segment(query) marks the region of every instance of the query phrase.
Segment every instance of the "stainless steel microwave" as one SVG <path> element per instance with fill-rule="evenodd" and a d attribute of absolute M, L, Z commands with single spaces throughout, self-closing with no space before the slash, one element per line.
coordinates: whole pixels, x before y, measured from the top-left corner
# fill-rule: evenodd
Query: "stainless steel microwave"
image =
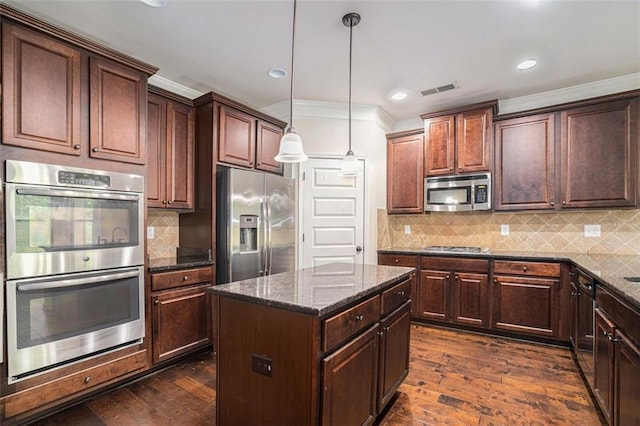
<path fill-rule="evenodd" d="M 426 177 L 424 183 L 424 211 L 468 211 L 491 210 L 491 173 L 479 173 L 462 175 L 435 177 Z"/>

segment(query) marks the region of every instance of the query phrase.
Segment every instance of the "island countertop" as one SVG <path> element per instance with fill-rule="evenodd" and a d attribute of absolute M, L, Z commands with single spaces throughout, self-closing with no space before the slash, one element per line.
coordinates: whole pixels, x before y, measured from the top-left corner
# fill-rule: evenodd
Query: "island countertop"
<path fill-rule="evenodd" d="M 209 293 L 224 297 L 228 297 L 288 310 L 315 315 L 324 318 L 343 307 L 386 288 L 401 279 L 408 278 L 415 268 L 405 267 L 339 263 L 333 263 L 324 265 L 219 285 L 209 288 Z"/>

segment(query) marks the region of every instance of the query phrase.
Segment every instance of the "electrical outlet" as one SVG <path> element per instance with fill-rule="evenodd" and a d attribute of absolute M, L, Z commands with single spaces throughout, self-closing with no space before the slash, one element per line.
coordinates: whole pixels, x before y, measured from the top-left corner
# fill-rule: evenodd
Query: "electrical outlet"
<path fill-rule="evenodd" d="M 504 236 L 508 236 L 510 233 L 509 225 L 507 224 L 501 224 L 501 235 Z"/>
<path fill-rule="evenodd" d="M 155 230 L 153 226 L 148 226 L 147 229 L 147 239 L 152 239 L 154 238 Z"/>
<path fill-rule="evenodd" d="M 601 229 L 600 225 L 595 224 L 597 225 L 584 225 L 584 236 L 587 237 L 601 237 Z"/>
<path fill-rule="evenodd" d="M 409 225 L 405 225 L 404 230 L 405 234 L 410 234 L 411 232 L 411 226 Z"/>
<path fill-rule="evenodd" d="M 273 360 L 270 358 L 263 355 L 255 354 L 255 352 L 252 356 L 252 370 L 260 374 L 270 377 L 272 377 L 273 369 Z"/>

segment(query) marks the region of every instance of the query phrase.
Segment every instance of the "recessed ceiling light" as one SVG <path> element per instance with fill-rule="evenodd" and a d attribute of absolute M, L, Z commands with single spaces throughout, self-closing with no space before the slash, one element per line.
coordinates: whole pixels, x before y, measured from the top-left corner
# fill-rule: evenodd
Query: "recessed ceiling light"
<path fill-rule="evenodd" d="M 407 98 L 407 93 L 403 91 L 396 91 L 398 92 L 394 92 L 391 96 L 391 99 L 395 101 L 401 101 Z"/>
<path fill-rule="evenodd" d="M 521 70 L 525 70 L 533 68 L 537 63 L 538 62 L 534 59 L 529 59 L 522 62 L 517 65 L 517 69 Z"/>
<path fill-rule="evenodd" d="M 273 78 L 279 79 L 287 76 L 287 71 L 283 69 L 279 68 L 273 68 L 268 71 L 268 75 Z"/>
<path fill-rule="evenodd" d="M 138 0 L 145 4 L 152 7 L 161 7 L 165 6 L 168 0 Z"/>

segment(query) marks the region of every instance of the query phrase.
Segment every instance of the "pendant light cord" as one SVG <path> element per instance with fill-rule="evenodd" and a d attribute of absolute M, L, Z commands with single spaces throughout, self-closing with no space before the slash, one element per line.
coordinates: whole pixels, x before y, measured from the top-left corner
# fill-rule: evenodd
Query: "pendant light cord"
<path fill-rule="evenodd" d="M 294 0 L 293 5 L 293 18 L 291 48 L 291 65 L 290 88 L 290 111 L 289 130 L 293 132 L 293 107 L 294 85 L 294 58 L 295 38 L 296 16 L 297 1 Z"/>
<path fill-rule="evenodd" d="M 349 23 L 350 32 L 349 55 L 349 93 L 348 98 L 349 106 L 348 119 L 349 123 L 348 136 L 349 148 L 348 152 L 352 154 L 351 144 L 352 140 L 351 128 L 352 114 L 352 43 L 352 36 L 354 23 L 352 18 Z"/>

